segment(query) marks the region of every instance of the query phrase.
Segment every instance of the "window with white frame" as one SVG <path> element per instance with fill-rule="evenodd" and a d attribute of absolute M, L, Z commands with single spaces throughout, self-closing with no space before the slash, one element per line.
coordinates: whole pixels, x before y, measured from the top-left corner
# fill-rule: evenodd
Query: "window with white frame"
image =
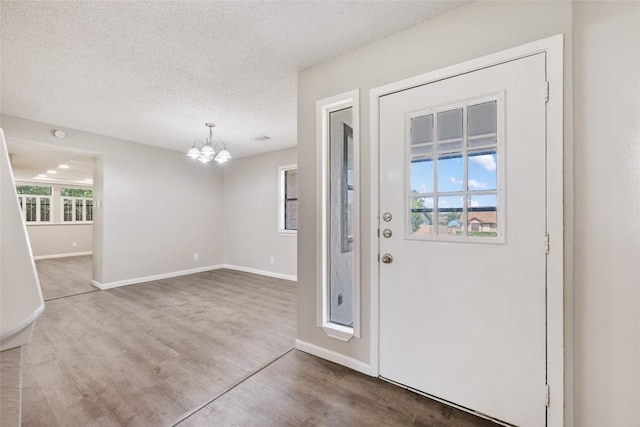
<path fill-rule="evenodd" d="M 279 231 L 284 234 L 297 234 L 298 199 L 297 194 L 297 165 L 287 165 L 279 168 Z"/>
<path fill-rule="evenodd" d="M 52 191 L 51 187 L 43 186 L 17 185 L 16 190 L 19 203 L 23 213 L 24 220 L 28 223 L 48 223 L 52 221 L 51 211 L 52 205 L 51 199 Z"/>
<path fill-rule="evenodd" d="M 408 175 L 407 180 L 407 237 L 414 239 L 427 239 L 473 241 L 500 241 L 503 237 L 504 222 L 501 218 L 503 211 L 502 176 L 499 172 L 504 163 L 502 135 L 500 131 L 502 96 L 498 96 L 471 101 L 451 106 L 444 106 L 411 114 L 407 118 L 408 135 L 407 148 Z"/>
<path fill-rule="evenodd" d="M 91 189 L 69 188 L 61 188 L 60 191 L 62 211 L 62 222 L 93 222 L 93 192 Z"/>

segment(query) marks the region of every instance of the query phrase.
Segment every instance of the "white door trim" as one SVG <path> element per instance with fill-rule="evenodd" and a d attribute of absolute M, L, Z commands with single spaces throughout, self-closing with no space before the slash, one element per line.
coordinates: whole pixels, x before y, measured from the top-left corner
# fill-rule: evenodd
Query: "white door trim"
<path fill-rule="evenodd" d="M 371 226 L 369 231 L 372 244 L 370 249 L 371 305 L 370 315 L 371 335 L 371 376 L 379 376 L 379 240 L 378 233 L 379 211 L 379 101 L 382 96 L 507 62 L 542 52 L 546 53 L 547 65 L 547 76 L 550 94 L 546 112 L 547 166 L 547 228 L 550 238 L 547 268 L 547 381 L 550 391 L 546 425 L 552 427 L 562 427 L 564 422 L 564 282 L 563 161 L 563 89 L 563 44 L 564 36 L 561 34 L 430 72 L 372 89 L 370 93 L 370 117 L 371 189 L 370 196 Z"/>

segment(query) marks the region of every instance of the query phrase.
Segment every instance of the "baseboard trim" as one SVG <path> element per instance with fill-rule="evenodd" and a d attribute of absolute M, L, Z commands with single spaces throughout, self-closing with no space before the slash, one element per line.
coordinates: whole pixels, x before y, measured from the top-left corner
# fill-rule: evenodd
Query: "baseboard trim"
<path fill-rule="evenodd" d="M 349 368 L 367 375 L 371 375 L 371 370 L 370 365 L 355 359 L 325 348 L 320 347 L 310 343 L 297 339 L 296 338 L 295 343 L 296 349 L 327 360 Z"/>
<path fill-rule="evenodd" d="M 102 283 L 92 279 L 92 285 L 101 290 L 105 290 L 110 289 L 153 281 L 158 280 L 193 274 L 225 268 L 227 268 L 221 264 L 220 265 L 206 266 L 193 269 L 177 271 L 173 272 L 160 274 L 151 276 L 141 277 L 106 283 Z"/>
<path fill-rule="evenodd" d="M 37 256 L 33 256 L 33 259 L 36 260 L 48 259 L 61 258 L 79 256 L 89 255 L 93 255 L 93 251 L 87 251 L 87 252 L 65 253 L 61 254 L 43 255 Z"/>
<path fill-rule="evenodd" d="M 244 272 L 266 276 L 276 278 L 292 281 L 297 281 L 297 276 L 273 272 L 246 267 L 234 265 L 227 264 L 223 264 L 221 268 L 224 268 Z"/>

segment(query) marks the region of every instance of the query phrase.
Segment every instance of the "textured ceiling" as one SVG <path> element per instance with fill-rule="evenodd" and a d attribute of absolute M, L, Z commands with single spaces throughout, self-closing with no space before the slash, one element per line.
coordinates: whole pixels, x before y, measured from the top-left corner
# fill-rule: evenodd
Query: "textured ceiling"
<path fill-rule="evenodd" d="M 296 146 L 296 80 L 298 71 L 322 62 L 460 6 L 469 1 L 397 1 L 383 2 L 337 1 L 256 2 L 240 1 L 216 2 L 51 2 L 1 1 L 1 113 L 186 152 L 194 139 L 206 139 L 205 121 L 217 123 L 213 139 L 225 141 L 230 151 L 237 157 Z M 253 139 L 267 134 L 272 140 L 261 142 Z"/>

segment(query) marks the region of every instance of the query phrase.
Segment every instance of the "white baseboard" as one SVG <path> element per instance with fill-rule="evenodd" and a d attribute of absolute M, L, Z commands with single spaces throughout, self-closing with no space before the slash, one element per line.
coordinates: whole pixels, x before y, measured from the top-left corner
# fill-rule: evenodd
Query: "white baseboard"
<path fill-rule="evenodd" d="M 125 286 L 143 283 L 158 280 L 193 274 L 224 268 L 227 268 L 223 265 L 214 265 L 212 266 L 208 266 L 192 269 L 166 273 L 151 276 L 141 277 L 106 283 L 101 283 L 92 279 L 92 285 L 99 289 L 104 290 Z"/>
<path fill-rule="evenodd" d="M 233 265 L 227 264 L 223 264 L 221 268 L 224 268 L 239 271 L 261 275 L 276 278 L 292 281 L 297 281 L 297 276 L 278 273 L 268 271 Z"/>
<path fill-rule="evenodd" d="M 371 375 L 371 370 L 370 365 L 355 359 L 322 347 L 297 339 L 295 341 L 295 348 L 299 350 L 330 361 L 349 368 L 367 375 Z"/>
<path fill-rule="evenodd" d="M 65 253 L 61 254 L 43 255 L 37 256 L 33 256 L 33 259 L 36 260 L 49 259 L 60 258 L 71 257 L 88 255 L 92 255 L 94 253 L 91 251 L 87 251 L 87 252 Z"/>

